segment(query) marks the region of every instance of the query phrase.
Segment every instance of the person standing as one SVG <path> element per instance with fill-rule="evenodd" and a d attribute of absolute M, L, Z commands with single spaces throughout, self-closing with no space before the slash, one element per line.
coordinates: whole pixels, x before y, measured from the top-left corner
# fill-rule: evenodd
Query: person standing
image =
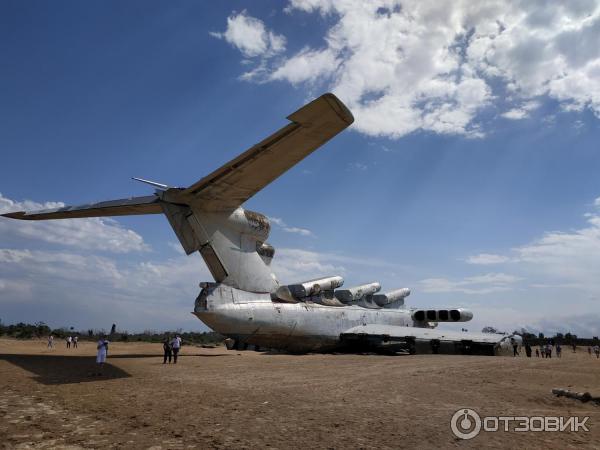
<path fill-rule="evenodd" d="M 532 355 L 532 350 L 530 345 L 528 344 L 530 343 L 526 343 L 525 346 L 526 355 L 529 359 Z"/>
<path fill-rule="evenodd" d="M 78 348 L 78 336 L 74 336 L 73 339 L 72 344 L 73 342 L 73 348 Z"/>
<path fill-rule="evenodd" d="M 562 347 L 557 342 L 556 347 L 556 354 L 557 358 L 561 358 L 562 351 Z"/>
<path fill-rule="evenodd" d="M 550 344 L 546 344 L 545 351 L 546 349 L 546 358 L 551 358 L 552 356 L 552 346 Z"/>
<path fill-rule="evenodd" d="M 519 355 L 518 348 L 518 344 L 516 340 L 512 338 L 511 337 L 511 341 L 513 348 L 513 356 L 515 357 Z"/>
<path fill-rule="evenodd" d="M 170 364 L 172 360 L 172 349 L 171 344 L 169 341 L 168 337 L 164 339 L 163 345 L 164 357 L 163 364 L 166 364 L 168 359 L 168 363 Z"/>
<path fill-rule="evenodd" d="M 597 343 L 593 348 L 594 352 L 598 359 L 599 357 L 600 359 L 600 348 Z"/>
<path fill-rule="evenodd" d="M 54 339 L 53 335 L 49 335 L 48 339 L 47 348 L 48 348 L 52 349 L 54 345 Z M 590 353 L 591 355 L 591 352 Z"/>
<path fill-rule="evenodd" d="M 109 341 L 105 339 L 103 335 L 101 335 L 97 343 L 97 350 L 96 363 L 98 364 L 99 370 L 98 375 L 102 375 L 102 370 L 106 361 L 107 354 Z"/>
<path fill-rule="evenodd" d="M 181 339 L 178 335 L 176 335 L 171 342 L 171 346 L 173 355 L 173 363 L 175 364 L 177 363 L 178 355 L 181 345 L 182 340 Z"/>
<path fill-rule="evenodd" d="M 72 337 L 70 336 L 69 335 L 66 339 L 66 344 L 67 348 L 70 348 L 71 347 Z"/>
<path fill-rule="evenodd" d="M 538 357 L 540 357 L 540 353 L 538 348 L 536 348 L 535 353 L 536 353 L 536 357 L 540 358 Z"/>

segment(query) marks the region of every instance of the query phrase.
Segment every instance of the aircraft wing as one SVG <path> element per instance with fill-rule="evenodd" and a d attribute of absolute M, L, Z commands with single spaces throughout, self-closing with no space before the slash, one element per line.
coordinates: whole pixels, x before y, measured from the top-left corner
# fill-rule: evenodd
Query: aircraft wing
<path fill-rule="evenodd" d="M 114 200 L 77 206 L 69 206 L 53 209 L 33 211 L 27 212 L 21 211 L 2 214 L 2 216 L 15 219 L 28 220 L 38 220 L 93 217 L 150 214 L 158 214 L 163 212 L 157 196 L 153 195 L 152 196 L 136 197 L 125 199 Z"/>
<path fill-rule="evenodd" d="M 409 348 L 417 353 L 443 353 L 452 354 L 456 353 L 471 354 L 499 354 L 500 350 L 505 351 L 509 349 L 511 336 L 491 333 L 484 333 L 464 332 L 392 325 L 367 324 L 367 325 L 354 327 L 341 334 L 342 341 L 350 345 L 383 349 L 387 347 Z"/>
<path fill-rule="evenodd" d="M 236 208 L 330 139 L 349 126 L 354 120 L 352 114 L 342 102 L 332 94 L 328 93 L 321 96 L 287 117 L 292 122 L 181 192 L 180 193 L 207 210 L 227 210 Z"/>

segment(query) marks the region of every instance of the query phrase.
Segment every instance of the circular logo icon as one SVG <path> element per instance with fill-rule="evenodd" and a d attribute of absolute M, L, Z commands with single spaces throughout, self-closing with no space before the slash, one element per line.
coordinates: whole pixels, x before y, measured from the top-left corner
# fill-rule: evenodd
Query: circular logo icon
<path fill-rule="evenodd" d="M 481 429 L 481 419 L 478 413 L 471 409 L 465 408 L 467 409 L 461 409 L 455 412 L 451 419 L 451 429 L 454 435 L 461 439 L 468 440 L 477 436 Z"/>

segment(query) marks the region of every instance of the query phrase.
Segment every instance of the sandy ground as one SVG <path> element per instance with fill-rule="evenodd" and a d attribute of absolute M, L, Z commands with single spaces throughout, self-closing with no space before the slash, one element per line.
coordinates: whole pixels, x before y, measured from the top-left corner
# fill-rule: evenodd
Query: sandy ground
<path fill-rule="evenodd" d="M 103 376 L 93 376 L 95 343 L 82 342 L 79 349 L 45 349 L 45 342 L 0 339 L 0 446 L 7 448 L 300 448 L 482 448 L 596 448 L 600 447 L 600 407 L 550 395 L 555 386 L 600 395 L 600 361 L 581 350 L 574 354 L 566 348 L 562 359 L 444 356 L 310 355 L 298 356 L 184 347 L 178 365 L 162 365 L 161 344 L 112 343 Z M 450 429 L 450 420 L 455 411 L 468 406 L 483 416 L 499 415 L 510 416 L 589 416 L 587 432 L 483 432 L 469 442 L 455 438 Z"/>

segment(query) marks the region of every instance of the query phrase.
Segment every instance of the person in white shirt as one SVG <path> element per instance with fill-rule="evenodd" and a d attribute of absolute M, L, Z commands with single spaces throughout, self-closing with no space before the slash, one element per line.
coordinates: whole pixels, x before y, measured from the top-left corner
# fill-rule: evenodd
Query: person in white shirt
<path fill-rule="evenodd" d="M 73 339 L 72 344 L 73 342 L 73 348 L 77 348 L 78 346 L 78 336 L 74 336 Z"/>
<path fill-rule="evenodd" d="M 51 348 L 52 349 L 54 345 L 54 339 L 53 335 L 49 335 L 48 340 L 47 348 Z"/>
<path fill-rule="evenodd" d="M 101 336 L 97 343 L 97 353 L 96 362 L 99 366 L 99 370 L 98 375 L 100 375 L 103 367 L 106 360 L 108 348 L 109 341 L 102 336 Z"/>
<path fill-rule="evenodd" d="M 72 337 L 70 336 L 69 335 L 66 339 L 66 344 L 67 348 L 70 348 L 71 347 Z"/>
<path fill-rule="evenodd" d="M 178 353 L 180 349 L 182 340 L 181 339 L 177 334 L 172 340 L 171 342 L 171 346 L 173 355 L 173 363 L 176 364 L 177 362 Z"/>

